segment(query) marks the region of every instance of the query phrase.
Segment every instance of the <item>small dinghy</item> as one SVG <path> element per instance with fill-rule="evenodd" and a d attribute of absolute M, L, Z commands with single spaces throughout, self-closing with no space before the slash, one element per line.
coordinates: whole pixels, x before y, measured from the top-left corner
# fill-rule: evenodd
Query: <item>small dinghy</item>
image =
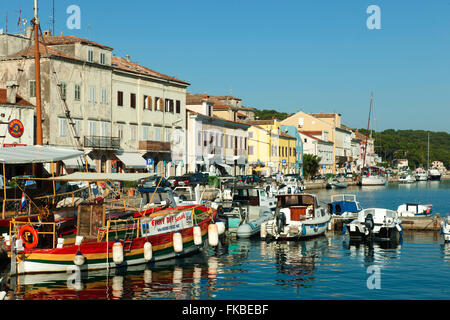
<path fill-rule="evenodd" d="M 342 189 L 347 188 L 347 184 L 343 182 L 340 182 L 338 179 L 334 178 L 327 181 L 326 188 L 329 189 Z"/>

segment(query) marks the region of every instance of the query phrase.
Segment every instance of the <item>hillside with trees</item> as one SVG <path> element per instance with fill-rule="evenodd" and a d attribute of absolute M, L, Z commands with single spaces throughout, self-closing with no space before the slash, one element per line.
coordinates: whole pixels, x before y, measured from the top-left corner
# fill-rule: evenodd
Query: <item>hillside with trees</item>
<path fill-rule="evenodd" d="M 289 113 L 279 112 L 275 110 L 266 110 L 268 109 L 261 110 L 255 109 L 255 118 L 256 116 L 258 120 L 269 120 L 274 119 L 283 120 L 290 116 L 290 114 Z"/>
<path fill-rule="evenodd" d="M 446 132 L 434 132 L 421 130 L 399 130 L 389 129 L 381 132 L 373 132 L 373 137 L 375 140 L 375 152 L 382 158 L 383 162 L 387 162 L 391 164 L 393 159 L 403 158 L 407 159 L 411 169 L 419 167 L 426 167 L 427 163 L 428 133 L 429 132 L 429 162 L 430 166 L 433 161 L 442 161 L 448 169 L 450 166 L 450 134 Z M 367 130 L 363 129 L 357 129 L 361 134 L 365 134 Z"/>

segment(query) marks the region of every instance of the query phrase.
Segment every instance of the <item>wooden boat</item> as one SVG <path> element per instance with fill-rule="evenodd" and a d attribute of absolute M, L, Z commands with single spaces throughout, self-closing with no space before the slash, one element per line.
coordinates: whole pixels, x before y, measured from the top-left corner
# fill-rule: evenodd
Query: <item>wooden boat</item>
<path fill-rule="evenodd" d="M 320 206 L 316 196 L 312 194 L 287 194 L 285 195 L 277 195 L 277 208 L 274 217 L 261 227 L 261 238 L 265 239 L 267 237 L 277 239 L 296 240 L 323 235 L 331 218 L 330 214 L 324 208 Z"/>
<path fill-rule="evenodd" d="M 62 236 L 58 237 L 58 231 L 54 222 L 30 222 L 20 222 L 15 220 L 11 221 L 10 237 L 11 241 L 6 247 L 10 253 L 12 273 L 20 274 L 50 272 L 68 272 L 68 268 L 79 267 L 80 271 L 106 269 L 160 261 L 200 251 L 207 237 L 211 246 L 217 245 L 220 231 L 214 221 L 216 213 L 208 203 L 200 205 L 176 206 L 171 189 L 154 187 L 150 188 L 139 187 L 137 191 L 140 195 L 141 205 L 139 209 L 129 206 L 122 208 L 105 203 L 99 204 L 79 205 L 77 214 L 76 235 Z M 113 174 L 86 174 L 92 181 L 106 175 L 111 179 Z M 142 206 L 150 197 L 151 206 Z M 75 178 L 81 180 L 82 173 L 78 173 Z M 118 179 L 124 179 L 123 173 Z M 57 177 L 61 180 L 68 177 Z"/>

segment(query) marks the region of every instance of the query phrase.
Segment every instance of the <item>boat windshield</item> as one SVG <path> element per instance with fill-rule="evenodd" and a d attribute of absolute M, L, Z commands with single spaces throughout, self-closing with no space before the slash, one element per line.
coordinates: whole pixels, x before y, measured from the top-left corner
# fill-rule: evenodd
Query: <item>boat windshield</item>
<path fill-rule="evenodd" d="M 281 207 L 300 206 L 308 206 L 312 205 L 317 208 L 317 204 L 314 197 L 311 195 L 304 194 L 300 194 L 298 195 L 281 195 L 277 196 L 277 207 Z"/>

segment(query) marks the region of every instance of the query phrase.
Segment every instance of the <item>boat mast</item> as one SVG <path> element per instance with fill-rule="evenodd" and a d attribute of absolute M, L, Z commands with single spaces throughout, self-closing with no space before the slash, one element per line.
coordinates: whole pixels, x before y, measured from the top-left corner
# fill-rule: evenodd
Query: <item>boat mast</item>
<path fill-rule="evenodd" d="M 429 168 L 429 132 L 427 132 L 428 134 L 428 138 L 427 153 L 427 172 Z"/>
<path fill-rule="evenodd" d="M 41 88 L 40 65 L 39 38 L 39 32 L 40 28 L 38 14 L 38 0 L 34 0 L 34 17 L 31 21 L 34 26 L 35 54 L 35 74 L 36 96 L 36 145 L 43 145 L 42 127 L 41 94 Z"/>
<path fill-rule="evenodd" d="M 362 168 L 366 167 L 365 166 L 366 157 L 367 149 L 368 138 L 370 125 L 371 114 L 373 102 L 373 93 L 371 93 L 371 98 L 369 112 L 368 124 L 367 129 L 365 143 L 364 153 L 363 160 L 363 164 Z"/>

